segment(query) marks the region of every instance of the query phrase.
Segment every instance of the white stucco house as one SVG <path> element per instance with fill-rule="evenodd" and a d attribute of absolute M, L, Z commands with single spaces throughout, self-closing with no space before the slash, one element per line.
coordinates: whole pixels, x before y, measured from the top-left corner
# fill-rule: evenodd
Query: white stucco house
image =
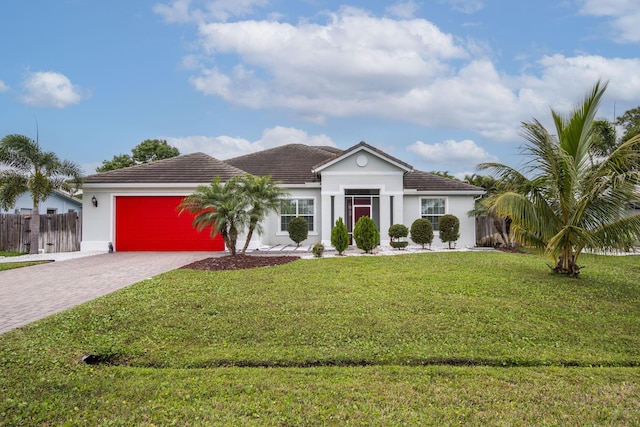
<path fill-rule="evenodd" d="M 290 144 L 222 161 L 202 153 L 194 153 L 160 161 L 92 175 L 85 178 L 82 250 L 107 250 L 111 242 L 116 251 L 191 250 L 225 250 L 220 238 L 212 240 L 206 232 L 198 233 L 191 225 L 192 218 L 187 215 L 178 216 L 176 206 L 199 185 L 209 184 L 216 175 L 224 181 L 235 175 L 247 173 L 260 176 L 269 175 L 280 183 L 291 194 L 283 203 L 281 212 L 271 214 L 263 223 L 263 233 L 254 237 L 252 244 L 253 248 L 291 244 L 287 228 L 289 220 L 297 215 L 306 218 L 310 226 L 307 244 L 318 242 L 330 245 L 331 230 L 338 217 L 342 217 L 350 232 L 359 217 L 366 215 L 372 218 L 380 230 L 382 245 L 389 245 L 388 229 L 392 224 L 401 223 L 409 227 L 417 217 L 432 220 L 435 229 L 434 246 L 441 245 L 437 231 L 439 217 L 445 214 L 454 214 L 460 219 L 460 238 L 457 243 L 458 247 L 475 246 L 475 220 L 467 214 L 474 206 L 474 200 L 485 192 L 482 188 L 414 169 L 411 165 L 363 142 L 346 150 L 336 148 Z"/>

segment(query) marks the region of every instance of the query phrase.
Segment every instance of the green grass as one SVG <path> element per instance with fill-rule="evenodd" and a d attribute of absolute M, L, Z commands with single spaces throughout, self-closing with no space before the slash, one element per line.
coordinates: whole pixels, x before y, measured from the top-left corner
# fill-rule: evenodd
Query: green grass
<path fill-rule="evenodd" d="M 0 271 L 8 270 L 36 265 L 44 263 L 49 261 L 31 261 L 27 262 L 6 262 L 0 263 Z M 27 254 L 25 253 L 13 251 L 0 251 L 0 257 L 14 257 L 23 255 Z"/>
<path fill-rule="evenodd" d="M 303 260 L 275 268 L 221 272 L 174 270 L 84 305 L 0 336 L 0 413 L 0 425 L 562 425 L 640 425 L 640 259 L 636 257 L 600 257 L 583 255 L 580 280 L 551 275 L 540 256 L 467 252 Z M 79 362 L 83 354 L 100 354 L 105 364 L 90 366 Z"/>
<path fill-rule="evenodd" d="M 11 257 L 25 255 L 28 253 L 13 251 L 8 251 L 0 250 L 0 257 Z"/>
<path fill-rule="evenodd" d="M 0 271 L 2 271 L 31 266 L 50 262 L 48 261 L 24 261 L 20 262 L 0 262 Z"/>

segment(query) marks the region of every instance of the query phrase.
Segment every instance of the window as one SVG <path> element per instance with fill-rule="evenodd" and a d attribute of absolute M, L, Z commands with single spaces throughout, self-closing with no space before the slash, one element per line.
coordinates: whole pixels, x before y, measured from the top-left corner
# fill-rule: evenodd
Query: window
<path fill-rule="evenodd" d="M 446 213 L 446 199 L 442 198 L 422 198 L 421 201 L 421 217 L 430 220 L 432 224 L 434 232 L 439 230 L 439 221 L 440 217 Z"/>
<path fill-rule="evenodd" d="M 280 213 L 281 217 L 280 224 L 280 231 L 287 232 L 289 223 L 294 217 L 301 217 L 307 220 L 310 233 L 314 231 L 314 199 L 288 199 L 281 201 L 281 208 Z"/>
<path fill-rule="evenodd" d="M 53 215 L 57 214 L 57 209 L 53 208 L 47 208 L 46 213 L 48 215 Z"/>

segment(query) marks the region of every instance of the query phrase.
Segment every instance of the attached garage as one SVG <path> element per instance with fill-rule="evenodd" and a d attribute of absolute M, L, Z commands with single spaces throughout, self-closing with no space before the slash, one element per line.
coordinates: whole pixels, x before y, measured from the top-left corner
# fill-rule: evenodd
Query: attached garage
<path fill-rule="evenodd" d="M 115 250 L 120 251 L 223 251 L 225 248 L 222 236 L 218 234 L 214 239 L 210 237 L 211 229 L 207 228 L 199 232 L 192 226 L 193 216 L 187 213 L 179 215 L 176 209 L 182 200 L 182 196 L 115 196 Z"/>
<path fill-rule="evenodd" d="M 83 233 L 81 247 L 83 251 L 108 250 L 110 244 L 118 251 L 225 251 L 225 246 L 221 235 L 210 238 L 210 228 L 199 232 L 192 227 L 193 216 L 187 213 L 179 216 L 176 208 L 186 195 L 192 194 L 199 185 L 208 185 L 216 176 L 225 182 L 233 176 L 242 176 L 245 172 L 203 153 L 192 153 L 185 155 L 92 175 L 85 177 L 83 189 L 85 196 L 82 207 L 88 213 L 83 216 Z"/>

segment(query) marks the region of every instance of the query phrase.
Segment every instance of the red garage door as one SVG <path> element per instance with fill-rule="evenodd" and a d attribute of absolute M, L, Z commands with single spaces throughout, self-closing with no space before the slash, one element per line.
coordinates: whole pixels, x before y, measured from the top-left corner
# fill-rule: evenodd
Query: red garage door
<path fill-rule="evenodd" d="M 179 216 L 176 208 L 182 200 L 182 196 L 117 196 L 115 212 L 115 250 L 120 251 L 224 251 L 224 241 L 219 233 L 213 240 L 210 236 L 210 229 L 207 228 L 199 232 L 192 226 L 193 216 L 185 212 Z"/>

